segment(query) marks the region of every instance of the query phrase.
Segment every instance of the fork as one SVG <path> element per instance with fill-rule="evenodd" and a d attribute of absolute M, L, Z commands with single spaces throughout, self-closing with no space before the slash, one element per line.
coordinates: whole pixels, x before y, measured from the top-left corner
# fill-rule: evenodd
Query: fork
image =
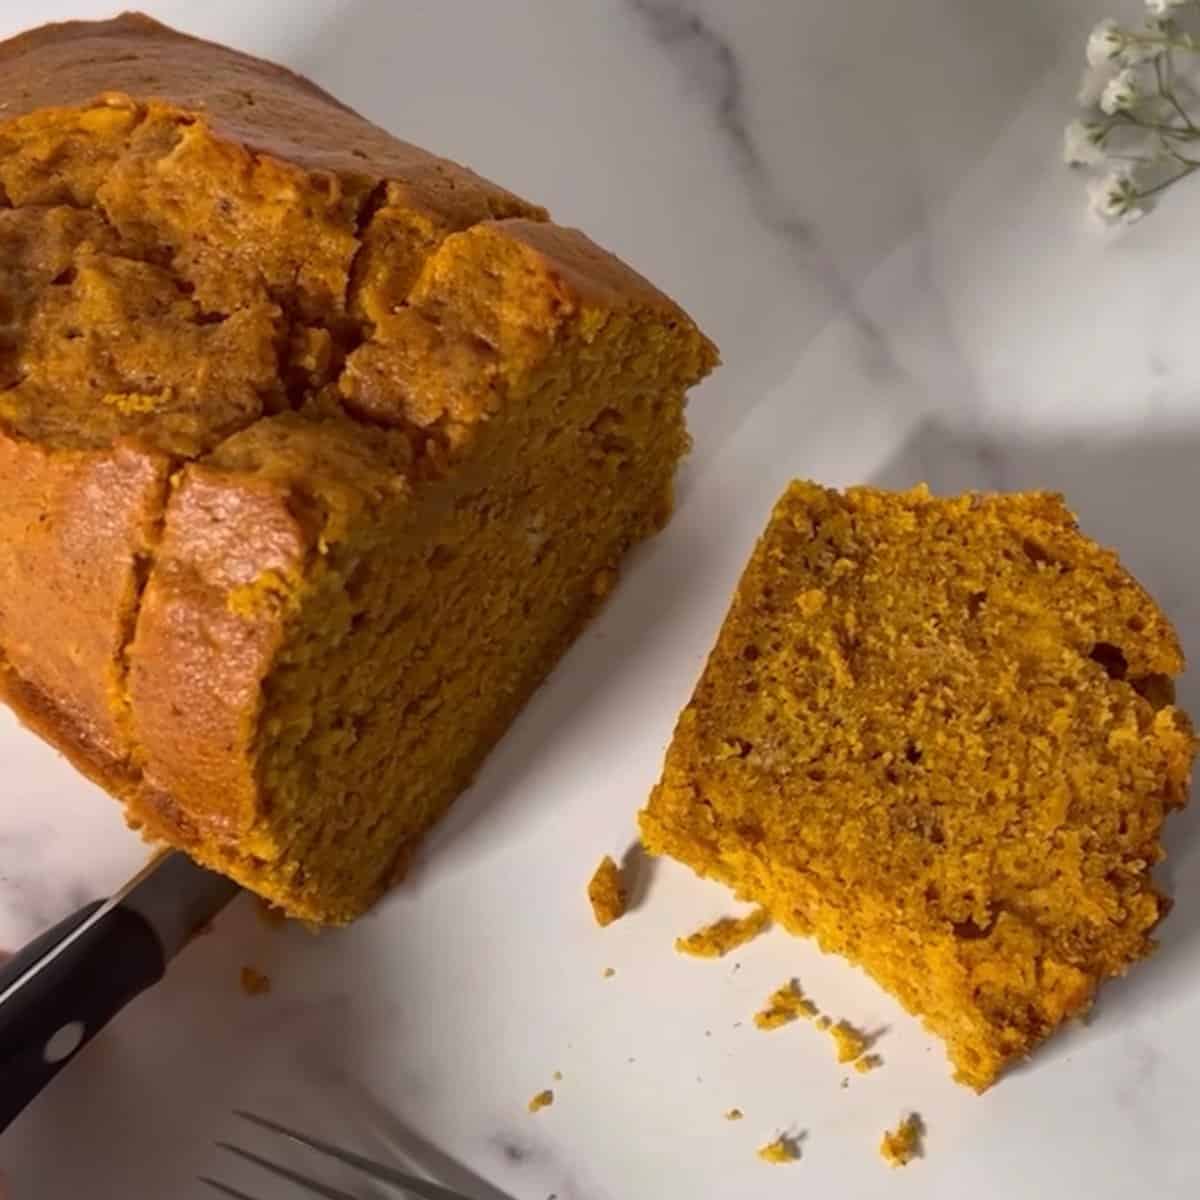
<path fill-rule="evenodd" d="M 334 1146 L 323 1141 L 298 1132 L 270 1119 L 242 1110 L 235 1110 L 235 1115 L 243 1120 L 356 1169 L 372 1180 L 388 1184 L 423 1200 L 470 1200 L 464 1195 Z M 219 1148 L 294 1184 L 304 1192 L 330 1200 L 357 1200 L 350 1193 L 334 1188 L 267 1158 L 226 1141 L 219 1141 Z M 256 1200 L 253 1196 L 209 1176 L 199 1176 L 200 1182 L 217 1192 L 234 1200 Z"/>

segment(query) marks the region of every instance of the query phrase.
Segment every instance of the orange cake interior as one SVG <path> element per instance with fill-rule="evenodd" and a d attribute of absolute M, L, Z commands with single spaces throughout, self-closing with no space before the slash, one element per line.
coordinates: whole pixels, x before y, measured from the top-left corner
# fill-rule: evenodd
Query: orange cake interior
<path fill-rule="evenodd" d="M 781 924 L 862 966 L 945 1042 L 959 1080 L 979 1089 L 1091 1001 L 1098 985 L 1146 955 L 1168 902 L 1152 880 L 1165 814 L 1185 803 L 1195 742 L 1189 721 L 1172 703 L 1172 680 L 1184 667 L 1178 639 L 1161 610 L 1111 553 L 1085 538 L 1059 496 L 1047 494 L 932 496 L 924 489 L 897 494 L 862 487 L 843 493 L 795 482 L 780 500 L 747 568 L 695 694 L 680 718 L 661 779 L 640 819 L 644 843 L 766 907 Z"/>

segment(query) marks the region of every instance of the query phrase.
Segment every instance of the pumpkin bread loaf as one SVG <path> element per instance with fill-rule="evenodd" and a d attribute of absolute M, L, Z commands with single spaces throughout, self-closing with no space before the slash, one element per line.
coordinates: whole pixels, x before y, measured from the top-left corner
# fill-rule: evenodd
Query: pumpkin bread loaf
<path fill-rule="evenodd" d="M 677 306 L 579 233 L 550 225 L 544 211 L 458 166 L 400 142 L 293 73 L 129 14 L 109 22 L 50 25 L 0 44 L 0 497 L 0 692 L 21 717 L 126 804 L 131 821 L 303 918 L 341 923 L 363 912 L 401 868 L 414 843 L 455 797 L 609 586 L 623 552 L 667 518 L 674 470 L 687 445 L 683 394 L 715 364 L 715 350 Z"/>
<path fill-rule="evenodd" d="M 640 819 L 645 843 L 765 906 L 780 923 L 861 965 L 944 1040 L 960 1081 L 979 1089 L 1091 1001 L 1098 985 L 1146 955 L 1168 902 L 1151 880 L 1165 814 L 1185 803 L 1195 740 L 1187 718 L 1171 704 L 1171 679 L 1184 668 L 1178 638 L 1153 600 L 1110 553 L 1084 538 L 1058 496 L 1039 494 L 935 498 L 923 489 L 899 495 L 861 487 L 842 494 L 798 482 L 784 494 L 744 574 L 708 666 L 678 724 L 662 777 Z"/>

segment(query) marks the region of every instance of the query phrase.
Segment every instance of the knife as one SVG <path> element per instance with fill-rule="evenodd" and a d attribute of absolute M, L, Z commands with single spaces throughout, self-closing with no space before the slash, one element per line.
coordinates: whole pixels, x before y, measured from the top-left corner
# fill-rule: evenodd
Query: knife
<path fill-rule="evenodd" d="M 197 866 L 181 852 L 172 851 L 155 859 L 112 898 L 88 904 L 26 946 L 0 968 L 0 1133 L 7 1127 L 75 1055 L 130 1001 L 163 978 L 167 965 L 239 892 L 238 884 Z"/>

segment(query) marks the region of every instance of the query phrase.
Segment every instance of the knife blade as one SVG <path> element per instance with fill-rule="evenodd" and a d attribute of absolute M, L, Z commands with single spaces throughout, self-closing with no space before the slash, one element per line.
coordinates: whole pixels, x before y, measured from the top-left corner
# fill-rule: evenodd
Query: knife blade
<path fill-rule="evenodd" d="M 181 853 L 173 850 L 152 861 L 111 898 L 86 905 L 35 940 L 0 967 L 0 1132 L 7 1128 L 52 1079 L 126 1004 L 163 978 L 167 965 L 241 890 L 234 882 L 201 868 Z"/>

